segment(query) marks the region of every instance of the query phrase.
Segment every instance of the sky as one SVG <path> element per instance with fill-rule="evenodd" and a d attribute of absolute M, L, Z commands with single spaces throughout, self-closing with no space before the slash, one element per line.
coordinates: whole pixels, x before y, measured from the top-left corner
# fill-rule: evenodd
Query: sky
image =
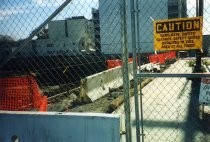
<path fill-rule="evenodd" d="M 35 29 L 55 11 L 65 0 L 5 0 L 1 0 L 0 7 L 0 34 L 4 35 L 8 35 L 12 37 L 16 40 L 25 38 L 29 36 L 30 32 L 34 30 Z M 79 16 L 84 15 L 87 19 L 91 19 L 91 8 L 98 8 L 98 0 L 72 0 L 64 10 L 58 15 L 53 19 L 56 20 L 61 20 L 74 16 Z"/>
<path fill-rule="evenodd" d="M 210 0 L 204 0 L 204 4 L 203 17 L 203 34 L 205 35 L 210 34 Z M 196 15 L 196 0 L 187 0 L 187 13 L 189 17 L 195 17 Z"/>
<path fill-rule="evenodd" d="M 22 39 L 23 39 L 29 36 L 30 32 L 34 30 L 37 27 L 61 5 L 65 0 L 1 0 L 0 7 L 0 34 L 12 36 L 15 40 Z M 91 8 L 98 8 L 98 0 L 72 0 L 68 6 L 54 19 L 63 19 L 68 18 L 74 16 L 79 16 L 84 15 L 87 19 L 91 19 Z M 206 34 L 210 34 L 210 18 L 207 19 L 207 17 L 210 17 L 210 0 L 204 0 L 205 4 L 204 5 L 204 24 L 203 33 Z M 195 17 L 195 4 L 196 0 L 187 0 L 188 14 L 189 17 Z"/>

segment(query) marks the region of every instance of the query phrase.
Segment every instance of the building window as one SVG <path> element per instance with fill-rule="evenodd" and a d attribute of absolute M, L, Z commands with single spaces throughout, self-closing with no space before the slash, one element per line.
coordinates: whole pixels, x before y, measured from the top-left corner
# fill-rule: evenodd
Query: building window
<path fill-rule="evenodd" d="M 178 16 L 178 14 L 172 14 L 168 15 L 169 19 L 177 18 Z"/>
<path fill-rule="evenodd" d="M 169 5 L 168 10 L 169 13 L 174 12 L 178 12 L 178 6 L 170 6 Z"/>
<path fill-rule="evenodd" d="M 82 45 L 83 48 L 84 46 L 84 42 L 83 41 L 81 45 Z"/>
<path fill-rule="evenodd" d="M 54 45 L 52 44 L 47 44 L 47 47 L 54 47 Z"/>

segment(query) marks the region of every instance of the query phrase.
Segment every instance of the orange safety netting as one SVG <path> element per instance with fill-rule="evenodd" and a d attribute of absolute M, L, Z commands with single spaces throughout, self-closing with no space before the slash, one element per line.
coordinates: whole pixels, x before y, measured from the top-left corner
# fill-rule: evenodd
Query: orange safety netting
<path fill-rule="evenodd" d="M 47 111 L 47 97 L 42 95 L 42 92 L 41 92 L 35 79 L 33 76 L 22 76 L 20 77 L 16 77 L 4 78 L 0 79 L 0 110 L 20 111 L 38 110 L 39 111 Z"/>
<path fill-rule="evenodd" d="M 106 64 L 108 69 L 114 68 L 120 66 L 122 66 L 123 63 L 122 60 L 117 59 L 115 60 L 106 60 Z M 130 58 L 129 57 L 128 62 L 133 62 L 133 60 L 134 59 Z"/>
<path fill-rule="evenodd" d="M 155 54 L 149 55 L 149 61 L 150 63 L 154 63 L 165 64 L 166 61 L 169 61 L 176 58 L 176 52 L 174 51 L 171 51 L 169 52 L 157 54 Z"/>

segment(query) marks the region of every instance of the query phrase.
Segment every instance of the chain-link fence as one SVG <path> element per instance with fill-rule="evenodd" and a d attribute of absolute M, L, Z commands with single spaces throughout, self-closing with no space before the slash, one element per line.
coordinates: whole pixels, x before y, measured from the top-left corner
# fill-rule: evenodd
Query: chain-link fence
<path fill-rule="evenodd" d="M 33 1 L 23 0 L 19 1 L 14 0 L 10 1 L 3 1 L 1 4 L 1 48 L 0 50 L 1 54 L 0 58 L 1 62 L 1 78 L 3 78 L 2 84 L 6 84 L 5 79 L 8 82 L 16 77 L 25 76 L 33 76 L 35 79 L 43 95 L 47 96 L 49 101 L 53 107 L 47 110 L 58 111 L 64 111 L 81 104 L 98 99 L 96 92 L 104 86 L 101 92 L 97 92 L 102 96 L 108 93 L 110 89 L 122 86 L 122 81 L 118 86 L 118 81 L 112 82 L 111 86 L 105 84 L 112 81 L 111 76 L 104 79 L 99 79 L 92 76 L 90 80 L 87 77 L 114 67 L 122 65 L 121 54 L 122 54 L 121 47 L 122 42 L 121 35 L 120 2 L 102 1 L 94 0 L 90 1 L 60 0 L 49 1 L 31 0 Z M 91 98 L 87 97 L 87 91 L 96 96 Z M 56 108 L 53 104 L 57 102 L 62 103 Z M 122 75 L 121 71 L 119 68 L 113 76 L 117 73 Z M 68 103 L 63 106 L 62 102 L 67 99 Z M 123 80 L 118 76 L 116 76 L 117 80 Z M 12 88 L 0 88 L 3 90 Z M 94 81 L 96 90 L 94 92 Z M 92 80 L 93 84 L 87 81 Z M 88 90 L 91 86 L 93 90 Z M 17 83 L 16 87 L 21 85 Z M 17 93 L 19 90 L 13 90 Z M 81 90 L 84 90 L 81 94 Z"/>
<path fill-rule="evenodd" d="M 206 0 L 134 0 L 127 1 L 113 0 L 10 0 L 3 0 L 0 5 L 0 93 L 0 109 L 9 110 L 34 110 L 46 111 L 46 96 L 48 100 L 48 111 L 112 112 L 119 106 L 116 113 L 122 110 L 125 115 L 126 141 L 155 141 L 166 142 L 170 141 L 197 142 L 210 142 L 209 113 L 209 96 L 210 88 L 208 79 L 201 78 L 208 76 L 210 61 L 208 57 L 210 53 L 210 27 L 209 23 L 210 7 L 210 2 Z M 134 95 L 130 102 L 128 95 Z M 120 107 L 124 97 L 125 105 Z M 200 16 L 200 18 L 191 18 Z"/>
<path fill-rule="evenodd" d="M 137 42 L 140 41 L 135 53 L 140 53 L 142 59 L 151 63 L 143 66 L 144 62 L 140 62 L 141 66 L 138 74 L 137 75 L 141 80 L 149 78 L 152 78 L 152 81 L 144 87 L 140 85 L 140 97 L 141 121 L 134 121 L 134 124 L 139 123 L 142 125 L 141 130 L 139 134 L 142 141 L 179 141 L 188 142 L 209 141 L 209 104 L 206 104 L 208 99 L 208 84 L 204 78 L 203 73 L 208 73 L 208 62 L 209 34 L 210 31 L 208 22 L 210 13 L 209 8 L 210 4 L 209 1 L 196 1 L 182 0 L 178 1 L 174 0 L 162 0 L 154 1 L 151 0 L 147 1 L 138 1 L 137 7 L 138 12 L 136 18 L 139 23 L 136 27 L 137 34 Z M 153 52 L 153 54 L 146 56 L 148 52 Z M 202 16 L 201 18 L 194 18 L 193 17 Z"/>

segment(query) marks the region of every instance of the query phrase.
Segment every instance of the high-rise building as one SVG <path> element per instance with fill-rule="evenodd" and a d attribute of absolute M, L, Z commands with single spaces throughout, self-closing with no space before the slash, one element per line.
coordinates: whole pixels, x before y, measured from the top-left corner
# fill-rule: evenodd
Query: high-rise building
<path fill-rule="evenodd" d="M 186 0 L 141 0 L 138 1 L 139 13 L 139 21 L 137 21 L 139 24 L 139 28 L 140 40 L 139 38 L 140 46 L 139 48 L 141 53 L 149 53 L 154 52 L 154 42 L 153 44 L 154 37 L 153 20 L 160 20 L 172 18 L 185 17 L 187 16 L 187 7 Z M 122 19 L 121 13 L 122 9 L 121 4 L 122 6 L 122 0 L 100 0 L 99 3 L 100 30 L 101 44 L 101 52 L 105 54 L 122 54 L 121 35 L 122 31 L 121 27 Z M 131 12 L 129 0 L 126 6 L 127 8 L 127 17 L 128 49 L 130 53 L 132 52 L 131 29 Z"/>
<path fill-rule="evenodd" d="M 94 8 L 92 8 L 92 19 L 94 27 L 94 33 L 95 41 L 95 45 L 96 51 L 101 51 L 101 46 L 100 41 L 101 43 L 100 38 L 100 25 L 99 14 L 99 10 Z"/>
<path fill-rule="evenodd" d="M 187 0 L 168 0 L 168 17 L 169 19 L 174 18 L 178 18 L 178 17 L 180 18 L 187 17 Z"/>

